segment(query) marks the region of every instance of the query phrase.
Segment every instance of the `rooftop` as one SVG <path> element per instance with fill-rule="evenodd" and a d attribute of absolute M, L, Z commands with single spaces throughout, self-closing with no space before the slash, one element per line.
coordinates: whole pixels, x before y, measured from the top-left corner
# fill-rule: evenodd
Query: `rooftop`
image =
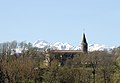
<path fill-rule="evenodd" d="M 50 50 L 49 53 L 81 53 L 81 51 L 79 50 Z"/>

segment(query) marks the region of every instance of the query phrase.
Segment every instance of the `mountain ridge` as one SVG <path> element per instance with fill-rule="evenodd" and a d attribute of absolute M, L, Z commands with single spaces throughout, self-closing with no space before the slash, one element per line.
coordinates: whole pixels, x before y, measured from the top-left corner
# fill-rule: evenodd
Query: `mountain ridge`
<path fill-rule="evenodd" d="M 76 46 L 74 46 L 71 44 L 67 42 L 66 43 L 60 42 L 50 43 L 44 40 L 38 40 L 33 43 L 33 47 L 42 48 L 49 48 L 53 50 L 81 50 L 81 45 L 80 44 Z M 88 51 L 98 51 L 109 50 L 115 48 L 115 46 L 109 47 L 103 44 L 88 44 Z"/>

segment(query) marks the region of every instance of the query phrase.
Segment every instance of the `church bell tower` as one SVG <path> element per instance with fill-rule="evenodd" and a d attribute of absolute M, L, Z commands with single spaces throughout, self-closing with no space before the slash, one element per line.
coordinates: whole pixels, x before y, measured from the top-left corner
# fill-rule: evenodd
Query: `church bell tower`
<path fill-rule="evenodd" d="M 85 33 L 83 33 L 83 36 L 81 45 L 81 49 L 83 53 L 87 53 L 88 51 L 88 44 L 86 40 Z"/>

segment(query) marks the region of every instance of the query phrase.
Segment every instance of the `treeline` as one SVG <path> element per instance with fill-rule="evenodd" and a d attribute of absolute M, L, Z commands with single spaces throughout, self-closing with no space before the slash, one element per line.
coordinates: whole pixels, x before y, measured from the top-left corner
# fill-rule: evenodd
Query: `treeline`
<path fill-rule="evenodd" d="M 8 42 L 0 43 L 0 54 L 3 55 L 11 55 L 12 52 L 16 50 L 14 49 L 21 48 L 21 51 L 26 51 L 24 50 L 32 48 L 32 43 L 28 42 L 30 43 L 26 43 L 25 41 L 20 42 L 14 41 L 10 42 Z"/>
<path fill-rule="evenodd" d="M 31 43 L 27 43 L 23 42 L 22 43 L 18 43 L 15 41 L 11 42 L 1 43 L 0 46 L 0 83 L 120 83 L 120 47 L 114 49 L 110 52 L 104 51 L 97 51 L 86 54 L 80 53 L 82 54 L 76 54 L 73 59 L 67 59 L 63 66 L 60 65 L 59 56 L 61 55 L 52 55 L 51 53 L 51 59 L 50 64 L 48 67 L 44 66 L 45 57 L 45 53 L 41 52 L 36 48 L 33 48 Z M 13 49 L 17 48 L 20 47 L 28 50 L 22 51 L 21 55 L 16 57 L 16 54 L 11 54 L 11 49 Z"/>

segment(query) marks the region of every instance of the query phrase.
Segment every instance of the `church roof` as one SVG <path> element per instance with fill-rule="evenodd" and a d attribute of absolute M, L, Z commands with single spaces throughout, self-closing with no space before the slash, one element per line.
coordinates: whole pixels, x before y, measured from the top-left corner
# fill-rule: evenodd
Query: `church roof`
<path fill-rule="evenodd" d="M 85 33 L 83 33 L 83 36 L 82 43 L 87 43 L 86 36 L 85 38 Z"/>
<path fill-rule="evenodd" d="M 81 51 L 79 50 L 50 50 L 49 53 L 81 53 Z"/>

